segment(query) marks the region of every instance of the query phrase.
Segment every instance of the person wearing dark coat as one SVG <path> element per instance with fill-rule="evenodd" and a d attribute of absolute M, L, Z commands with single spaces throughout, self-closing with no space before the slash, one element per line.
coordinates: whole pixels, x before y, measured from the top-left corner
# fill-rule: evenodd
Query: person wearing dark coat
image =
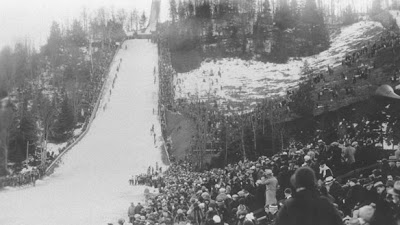
<path fill-rule="evenodd" d="M 330 155 L 330 161 L 333 168 L 337 168 L 340 167 L 341 163 L 341 159 L 342 149 L 337 146 L 338 145 L 334 145 L 329 148 Z"/>
<path fill-rule="evenodd" d="M 249 206 L 250 211 L 253 211 L 257 209 L 255 205 L 255 196 L 250 193 L 248 192 L 250 191 L 244 190 L 245 196 L 244 201 L 245 199 L 245 204 L 248 208 Z"/>
<path fill-rule="evenodd" d="M 236 208 L 236 210 L 239 205 L 239 199 L 238 195 L 234 194 L 233 196 L 232 194 L 232 200 L 228 206 L 229 209 L 232 210 L 235 208 Z"/>
<path fill-rule="evenodd" d="M 361 203 L 365 201 L 365 189 L 359 184 L 358 184 L 356 179 L 354 178 L 353 178 L 348 181 L 348 187 L 346 191 L 344 206 L 344 214 L 346 215 L 350 215 L 351 211 L 358 204 L 356 203 Z"/>
<path fill-rule="evenodd" d="M 341 185 L 332 177 L 330 176 L 325 179 L 325 183 L 324 183 L 327 189 L 329 194 L 335 198 L 335 203 L 336 203 L 340 206 L 341 206 L 343 198 L 343 189 Z"/>
<path fill-rule="evenodd" d="M 265 203 L 265 194 L 266 186 L 262 184 L 262 182 L 261 180 L 256 182 L 256 186 L 255 195 L 254 194 L 255 200 L 254 205 L 255 209 L 259 209 L 264 207 Z M 260 178 L 263 180 L 265 180 L 265 175 L 264 175 Z"/>
<path fill-rule="evenodd" d="M 143 207 L 139 202 L 134 209 L 134 214 L 140 214 L 142 209 L 143 209 Z"/>
<path fill-rule="evenodd" d="M 325 197 L 320 197 L 316 187 L 316 179 L 314 171 L 307 167 L 302 167 L 297 169 L 294 175 L 293 184 L 296 190 L 294 197 L 286 201 L 276 217 L 275 225 L 343 225 L 342 220 L 338 212 L 333 205 Z"/>

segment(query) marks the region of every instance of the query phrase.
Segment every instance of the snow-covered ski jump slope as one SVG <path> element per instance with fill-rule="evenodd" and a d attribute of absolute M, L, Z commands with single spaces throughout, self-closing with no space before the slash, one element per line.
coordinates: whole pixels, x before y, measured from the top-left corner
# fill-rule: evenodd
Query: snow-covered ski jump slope
<path fill-rule="evenodd" d="M 157 115 L 153 115 L 153 110 L 157 112 L 158 85 L 154 83 L 154 69 L 157 65 L 157 46 L 145 40 L 129 40 L 124 43 L 121 50 L 117 54 L 109 72 L 109 76 L 96 118 L 86 136 L 63 157 L 62 164 L 55 170 L 54 174 L 42 181 L 38 181 L 35 187 L 13 188 L 0 192 L 0 225 L 97 225 L 111 222 L 115 224 L 118 218 L 127 218 L 126 212 L 130 202 L 144 201 L 143 193 L 144 187 L 130 187 L 128 181 L 131 175 L 146 172 L 149 165 L 155 166 L 156 162 L 161 166 L 161 141 L 154 142 L 150 129 L 154 123 L 156 135 L 160 135 L 161 130 Z"/>

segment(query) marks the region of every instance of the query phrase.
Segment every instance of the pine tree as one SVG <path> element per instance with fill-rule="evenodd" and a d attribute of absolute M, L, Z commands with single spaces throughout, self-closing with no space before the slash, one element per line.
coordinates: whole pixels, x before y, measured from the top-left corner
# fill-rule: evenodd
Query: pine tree
<path fill-rule="evenodd" d="M 63 38 L 60 26 L 57 22 L 53 21 L 53 22 L 50 29 L 50 33 L 49 37 L 47 41 L 47 45 L 45 47 L 45 55 L 47 55 L 50 59 L 52 66 L 55 67 L 59 66 L 61 63 L 61 55 L 63 47 Z"/>
<path fill-rule="evenodd" d="M 379 14 L 382 10 L 382 0 L 373 0 L 372 4 L 371 13 L 372 16 Z"/>
<path fill-rule="evenodd" d="M 53 139 L 56 141 L 63 141 L 72 136 L 72 131 L 75 126 L 75 120 L 73 110 L 69 102 L 67 95 L 64 95 L 64 97 L 61 104 L 61 108 L 56 121 L 55 126 Z"/>
<path fill-rule="evenodd" d="M 350 6 L 352 5 L 348 5 L 343 13 L 343 25 L 350 25 L 356 22 L 357 22 L 357 17 L 352 7 Z"/>
<path fill-rule="evenodd" d="M 267 0 L 263 2 L 261 10 L 257 17 L 254 33 L 255 39 L 256 50 L 263 52 L 264 52 L 265 47 L 264 45 L 264 41 L 271 37 L 272 25 L 273 22 L 271 13 L 270 4 L 268 0 Z"/>
<path fill-rule="evenodd" d="M 68 41 L 74 46 L 79 47 L 83 47 L 87 45 L 88 43 L 87 37 L 83 27 L 81 23 L 77 20 L 74 20 L 70 32 L 69 30 L 69 34 Z"/>
<path fill-rule="evenodd" d="M 290 6 L 291 16 L 294 23 L 293 27 L 294 26 L 296 26 L 300 19 L 301 13 L 300 6 L 299 8 L 298 0 L 292 0 Z"/>
<path fill-rule="evenodd" d="M 294 112 L 299 115 L 302 116 L 309 116 L 313 115 L 314 103 L 314 99 L 313 101 L 312 96 L 313 90 L 311 81 L 307 81 L 300 84 L 298 89 L 295 95 L 293 95 L 293 103 L 292 107 Z"/>
<path fill-rule="evenodd" d="M 325 49 L 329 46 L 329 33 L 324 20 L 323 12 L 319 9 L 317 7 L 315 0 L 306 0 L 306 2 L 302 14 L 300 29 L 299 33 L 301 38 L 302 38 L 303 42 L 300 47 L 300 54 L 306 56 L 315 54 Z"/>
<path fill-rule="evenodd" d="M 185 20 L 186 16 L 186 13 L 184 3 L 183 4 L 181 0 L 179 0 L 178 5 L 178 10 L 179 20 L 181 21 Z"/>
<path fill-rule="evenodd" d="M 177 5 L 175 0 L 170 0 L 170 16 L 172 23 L 175 23 L 177 19 L 178 15 L 177 9 Z"/>
<path fill-rule="evenodd" d="M 280 0 L 279 3 L 278 7 L 277 7 L 274 19 L 275 23 L 275 24 L 279 29 L 283 31 L 289 28 L 291 28 L 293 27 L 293 23 L 292 14 L 287 0 Z"/>
<path fill-rule="evenodd" d="M 9 155 L 9 158 L 11 161 L 20 162 L 26 159 L 26 152 L 28 146 L 28 152 L 29 154 L 33 152 L 35 144 L 37 140 L 37 129 L 33 115 L 27 110 L 27 103 L 28 99 L 26 97 L 17 115 L 14 122 L 12 122 L 16 124 L 12 127 L 11 131 Z"/>

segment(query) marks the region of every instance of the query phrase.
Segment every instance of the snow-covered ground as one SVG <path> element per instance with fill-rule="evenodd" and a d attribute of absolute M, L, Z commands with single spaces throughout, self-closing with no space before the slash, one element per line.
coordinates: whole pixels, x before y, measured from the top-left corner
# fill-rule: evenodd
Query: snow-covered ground
<path fill-rule="evenodd" d="M 389 11 L 391 14 L 396 20 L 397 25 L 400 27 L 400 10 L 391 10 Z"/>
<path fill-rule="evenodd" d="M 157 65 L 157 47 L 146 40 L 128 40 L 128 50 L 120 50 L 111 68 L 108 84 L 95 120 L 86 136 L 72 149 L 63 157 L 62 164 L 51 176 L 37 182 L 36 187 L 11 188 L 0 192 L 0 225 L 97 225 L 111 222 L 115 224 L 118 218 L 127 218 L 126 212 L 131 202 L 143 201 L 144 187 L 133 187 L 128 185 L 128 179 L 134 174 L 146 172 L 149 165 L 155 166 L 156 162 L 161 165 L 161 151 L 157 146 L 161 145 L 160 141 L 154 145 L 150 130 L 153 123 L 155 127 L 155 131 L 159 136 L 161 128 L 156 115 L 152 115 L 152 110 L 157 107 L 157 89 L 158 85 L 153 83 L 153 70 Z M 112 90 L 112 81 L 117 73 L 115 88 Z M 118 73 L 115 71 L 122 57 L 121 66 Z"/>
<path fill-rule="evenodd" d="M 314 56 L 297 59 L 290 59 L 288 63 L 284 64 L 264 63 L 256 61 L 247 61 L 235 58 L 226 58 L 222 60 L 203 62 L 200 68 L 187 73 L 179 73 L 174 79 L 176 98 L 193 99 L 199 98 L 206 99 L 210 96 L 215 95 L 219 102 L 223 104 L 229 101 L 236 102 L 250 101 L 249 105 L 257 99 L 268 97 L 275 95 L 284 95 L 289 88 L 297 86 L 301 76 L 301 70 L 306 60 L 312 67 L 326 72 L 328 66 L 333 67 L 340 65 L 346 54 L 359 48 L 360 41 L 366 41 L 376 36 L 383 28 L 380 23 L 369 21 L 363 21 L 358 23 L 342 28 L 341 33 L 331 38 L 332 42 L 329 49 Z"/>
<path fill-rule="evenodd" d="M 58 155 L 62 149 L 66 147 L 68 143 L 66 142 L 64 143 L 57 144 L 53 143 L 47 143 L 47 153 L 48 151 L 51 155 L 53 153 L 54 155 Z"/>

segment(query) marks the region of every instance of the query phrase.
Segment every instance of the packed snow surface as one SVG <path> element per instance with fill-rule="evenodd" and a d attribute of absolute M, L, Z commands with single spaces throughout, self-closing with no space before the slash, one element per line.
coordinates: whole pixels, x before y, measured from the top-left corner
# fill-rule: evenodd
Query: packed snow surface
<path fill-rule="evenodd" d="M 161 128 L 156 115 L 153 115 L 153 108 L 157 109 L 157 86 L 154 82 L 153 70 L 157 65 L 157 47 L 146 40 L 130 40 L 124 43 L 128 45 L 128 49 L 122 48 L 118 53 L 110 69 L 109 77 L 99 110 L 87 135 L 72 149 L 64 156 L 62 165 L 56 169 L 54 174 L 43 180 L 37 182 L 36 187 L 29 186 L 21 188 L 9 188 L 0 192 L 0 225 L 99 225 L 111 222 L 115 225 L 119 218 L 127 218 L 127 210 L 131 202 L 143 201 L 144 187 L 137 187 L 129 186 L 128 180 L 132 175 L 146 172 L 149 165 L 155 166 L 157 161 L 161 167 L 161 152 L 157 146 L 162 145 L 158 140 L 155 146 L 150 130 L 154 123 L 156 132 L 159 136 Z M 116 67 L 121 64 L 118 73 Z M 116 75 L 116 83 L 112 84 Z"/>
<path fill-rule="evenodd" d="M 235 58 L 229 58 L 213 61 L 210 60 L 203 62 L 200 68 L 187 73 L 179 73 L 174 79 L 176 98 L 191 99 L 207 99 L 211 97 L 216 97 L 222 105 L 227 102 L 246 102 L 254 105 L 255 100 L 276 95 L 284 95 L 289 88 L 297 86 L 301 76 L 301 72 L 305 62 L 309 63 L 310 67 L 322 71 L 327 71 L 327 66 L 334 67 L 340 65 L 346 54 L 360 48 L 360 41 L 365 42 L 376 36 L 383 28 L 380 23 L 369 21 L 362 21 L 346 27 L 342 28 L 340 34 L 332 36 L 330 48 L 314 56 L 291 59 L 285 64 L 265 63 L 257 61 L 247 61 Z"/>

